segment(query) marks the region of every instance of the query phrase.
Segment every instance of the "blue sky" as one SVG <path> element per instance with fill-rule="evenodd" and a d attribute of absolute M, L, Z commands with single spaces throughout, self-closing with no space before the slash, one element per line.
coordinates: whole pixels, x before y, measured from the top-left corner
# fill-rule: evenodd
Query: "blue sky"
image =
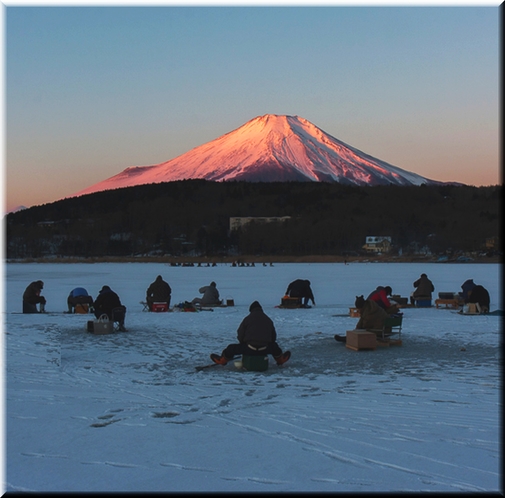
<path fill-rule="evenodd" d="M 435 180 L 456 181 L 479 186 L 501 183 L 499 160 L 499 6 L 492 6 L 288 6 L 255 6 L 55 7 L 8 5 L 4 7 L 5 69 L 5 208 L 53 202 L 114 175 L 128 167 L 162 163 L 233 130 L 254 117 L 269 113 L 301 116 L 333 136 L 381 160 Z"/>

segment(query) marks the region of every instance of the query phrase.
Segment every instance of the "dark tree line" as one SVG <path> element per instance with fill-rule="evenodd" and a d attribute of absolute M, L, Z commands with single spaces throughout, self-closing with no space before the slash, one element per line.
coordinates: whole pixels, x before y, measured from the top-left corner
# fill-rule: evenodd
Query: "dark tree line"
<path fill-rule="evenodd" d="M 35 258 L 50 255 L 78 257 L 131 256 L 157 253 L 175 255 L 194 254 L 210 256 L 233 254 L 284 255 L 332 255 L 361 250 L 367 235 L 391 236 L 394 248 L 405 253 L 426 246 L 434 253 L 483 251 L 486 239 L 499 235 L 502 186 L 480 187 L 444 185 L 440 186 L 401 186 L 354 187 L 331 183 L 291 182 L 284 183 L 210 182 L 203 180 L 181 181 L 125 188 L 67 199 L 9 214 L 6 218 L 6 258 Z M 291 217 L 288 221 L 276 223 L 251 223 L 236 231 L 229 231 L 230 217 L 250 217 Z"/>

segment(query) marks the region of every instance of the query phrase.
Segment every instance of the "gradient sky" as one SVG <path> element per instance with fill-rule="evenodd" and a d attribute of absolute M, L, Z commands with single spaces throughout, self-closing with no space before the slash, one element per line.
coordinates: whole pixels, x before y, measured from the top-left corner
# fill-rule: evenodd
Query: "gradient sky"
<path fill-rule="evenodd" d="M 461 182 L 476 186 L 501 184 L 499 124 L 499 6 L 321 6 L 262 6 L 52 7 L 6 5 L 4 9 L 5 67 L 5 209 L 54 202 L 114 175 L 128 167 L 162 163 L 233 130 L 256 116 L 272 113 L 301 116 L 338 139 L 390 164 L 435 180 Z"/>

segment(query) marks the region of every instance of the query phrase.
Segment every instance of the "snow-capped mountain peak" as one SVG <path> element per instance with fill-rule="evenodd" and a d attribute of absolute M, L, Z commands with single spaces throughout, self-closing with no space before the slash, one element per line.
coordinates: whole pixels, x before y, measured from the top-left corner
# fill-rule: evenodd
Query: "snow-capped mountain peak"
<path fill-rule="evenodd" d="M 369 186 L 384 184 L 405 185 L 436 184 L 440 183 L 401 169 L 371 156 L 333 137 L 305 119 L 297 116 L 267 114 L 255 118 L 234 130 L 168 161 L 157 165 L 129 167 L 120 173 L 79 192 L 75 196 L 116 188 L 189 179 L 204 179 L 212 181 L 249 181 L 253 182 L 296 181 L 335 182 L 352 185 Z"/>

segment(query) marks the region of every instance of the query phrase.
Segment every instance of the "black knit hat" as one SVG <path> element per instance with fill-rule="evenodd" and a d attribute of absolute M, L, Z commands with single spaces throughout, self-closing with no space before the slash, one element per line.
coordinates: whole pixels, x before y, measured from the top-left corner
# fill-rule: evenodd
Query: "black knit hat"
<path fill-rule="evenodd" d="M 259 302 L 258 301 L 254 301 L 250 306 L 249 311 L 251 312 L 252 310 L 257 308 L 262 309 L 262 308 Z"/>
<path fill-rule="evenodd" d="M 359 309 L 363 308 L 364 304 L 365 304 L 365 300 L 363 295 L 359 296 L 356 296 L 355 305 L 356 308 Z"/>

